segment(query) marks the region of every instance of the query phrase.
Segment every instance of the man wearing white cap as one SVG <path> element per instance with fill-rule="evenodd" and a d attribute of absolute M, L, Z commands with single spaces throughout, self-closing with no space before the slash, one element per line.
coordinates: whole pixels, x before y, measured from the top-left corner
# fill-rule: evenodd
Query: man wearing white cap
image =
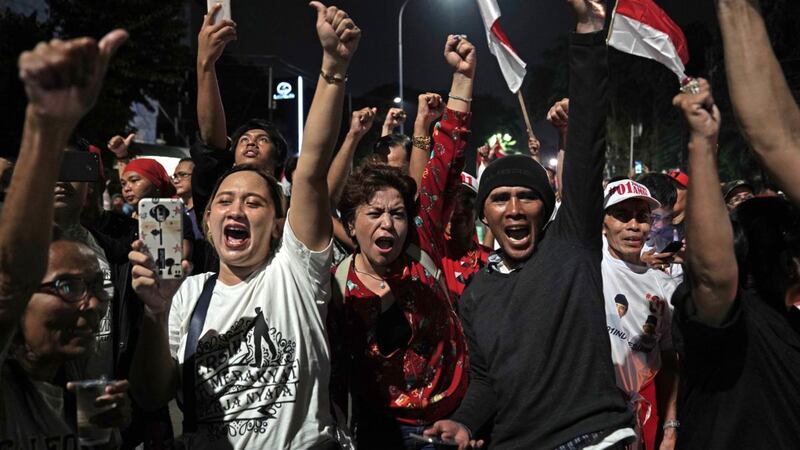
<path fill-rule="evenodd" d="M 664 445 L 660 448 L 673 448 L 679 424 L 676 419 L 677 370 L 675 352 L 672 345 L 671 328 L 672 307 L 669 301 L 678 283 L 664 272 L 649 267 L 641 259 L 641 252 L 651 227 L 651 211 L 661 206 L 651 195 L 647 187 L 632 180 L 621 180 L 610 184 L 605 188 L 604 203 L 605 216 L 603 224 L 604 246 L 602 271 L 606 318 L 618 387 L 624 392 L 631 408 L 639 417 L 637 430 L 640 440 L 645 440 L 642 431 L 644 423 L 650 420 L 659 420 L 664 432 Z M 641 396 L 640 391 L 655 381 L 658 398 L 665 400 L 657 405 Z"/>

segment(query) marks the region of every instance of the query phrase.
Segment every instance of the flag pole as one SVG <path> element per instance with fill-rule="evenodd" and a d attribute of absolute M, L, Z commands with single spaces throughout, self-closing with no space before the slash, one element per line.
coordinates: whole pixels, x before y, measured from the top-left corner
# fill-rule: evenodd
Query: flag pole
<path fill-rule="evenodd" d="M 526 106 L 520 88 L 517 92 L 517 95 L 523 115 L 527 128 L 529 136 L 535 138 L 531 124 Z"/>

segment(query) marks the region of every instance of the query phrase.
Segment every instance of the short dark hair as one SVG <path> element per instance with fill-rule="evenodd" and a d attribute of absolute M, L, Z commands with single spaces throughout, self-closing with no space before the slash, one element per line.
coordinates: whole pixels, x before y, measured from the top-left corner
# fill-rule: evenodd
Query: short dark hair
<path fill-rule="evenodd" d="M 672 178 L 665 174 L 654 172 L 649 172 L 639 176 L 636 181 L 647 187 L 652 197 L 659 201 L 663 207 L 673 208 L 677 198 L 677 191 Z"/>
<path fill-rule="evenodd" d="M 785 313 L 785 293 L 790 284 L 790 280 L 795 279 L 793 258 L 800 257 L 800 210 L 785 199 L 778 197 L 757 197 L 742 203 L 731 213 L 734 235 L 734 245 L 739 272 L 739 284 L 742 289 L 752 288 L 771 306 Z"/>
<path fill-rule="evenodd" d="M 277 151 L 277 155 L 275 177 L 280 177 L 288 154 L 288 144 L 278 128 L 273 123 L 263 119 L 253 118 L 248 120 L 236 129 L 231 136 L 231 146 L 234 151 L 239 140 L 248 130 L 255 129 L 263 130 L 269 137 L 275 146 Z"/>
<path fill-rule="evenodd" d="M 394 133 L 381 137 L 374 145 L 374 152 L 389 152 L 391 147 L 400 145 L 403 146 L 406 152 L 406 159 L 410 159 L 410 157 L 412 146 L 412 141 L 407 135 Z"/>
<path fill-rule="evenodd" d="M 341 219 L 348 234 L 355 242 L 355 237 L 350 231 L 350 225 L 354 224 L 356 211 L 360 205 L 368 203 L 378 191 L 388 188 L 393 188 L 397 190 L 403 199 L 408 221 L 411 222 L 418 212 L 415 199 L 416 191 L 416 183 L 413 178 L 405 174 L 398 168 L 380 163 L 367 163 L 349 177 L 338 206 L 341 214 Z"/>
<path fill-rule="evenodd" d="M 188 157 L 183 157 L 185 158 L 182 158 L 176 163 L 179 164 L 186 162 L 190 162 L 193 164 L 195 164 L 194 160 L 192 158 Z"/>

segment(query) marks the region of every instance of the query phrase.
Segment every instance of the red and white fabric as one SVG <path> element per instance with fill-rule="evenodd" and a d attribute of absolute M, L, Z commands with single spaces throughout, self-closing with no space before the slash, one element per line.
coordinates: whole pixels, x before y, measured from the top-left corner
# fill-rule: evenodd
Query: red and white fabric
<path fill-rule="evenodd" d="M 526 64 L 519 56 L 510 43 L 499 23 L 499 19 L 501 15 L 500 10 L 497 4 L 496 0 L 477 0 L 477 2 L 486 31 L 488 44 L 490 52 L 497 58 L 499 66 L 511 92 L 515 93 L 519 91 L 526 73 Z"/>
<path fill-rule="evenodd" d="M 685 66 L 689 58 L 687 43 L 684 33 L 676 23 L 652 0 L 617 0 L 608 38 L 608 44 L 623 52 L 655 60 L 664 65 L 675 73 L 682 83 L 687 77 L 685 73 Z"/>

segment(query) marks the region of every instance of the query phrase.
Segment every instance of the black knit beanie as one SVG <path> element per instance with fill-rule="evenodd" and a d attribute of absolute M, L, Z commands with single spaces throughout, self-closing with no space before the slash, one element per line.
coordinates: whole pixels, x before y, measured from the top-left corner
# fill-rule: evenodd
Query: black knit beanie
<path fill-rule="evenodd" d="M 477 217 L 482 220 L 485 200 L 496 187 L 513 187 L 520 186 L 529 188 L 538 194 L 544 204 L 544 222 L 548 220 L 553 211 L 555 204 L 555 196 L 548 180 L 546 170 L 529 156 L 513 155 L 500 158 L 492 162 L 481 174 L 476 202 Z"/>

